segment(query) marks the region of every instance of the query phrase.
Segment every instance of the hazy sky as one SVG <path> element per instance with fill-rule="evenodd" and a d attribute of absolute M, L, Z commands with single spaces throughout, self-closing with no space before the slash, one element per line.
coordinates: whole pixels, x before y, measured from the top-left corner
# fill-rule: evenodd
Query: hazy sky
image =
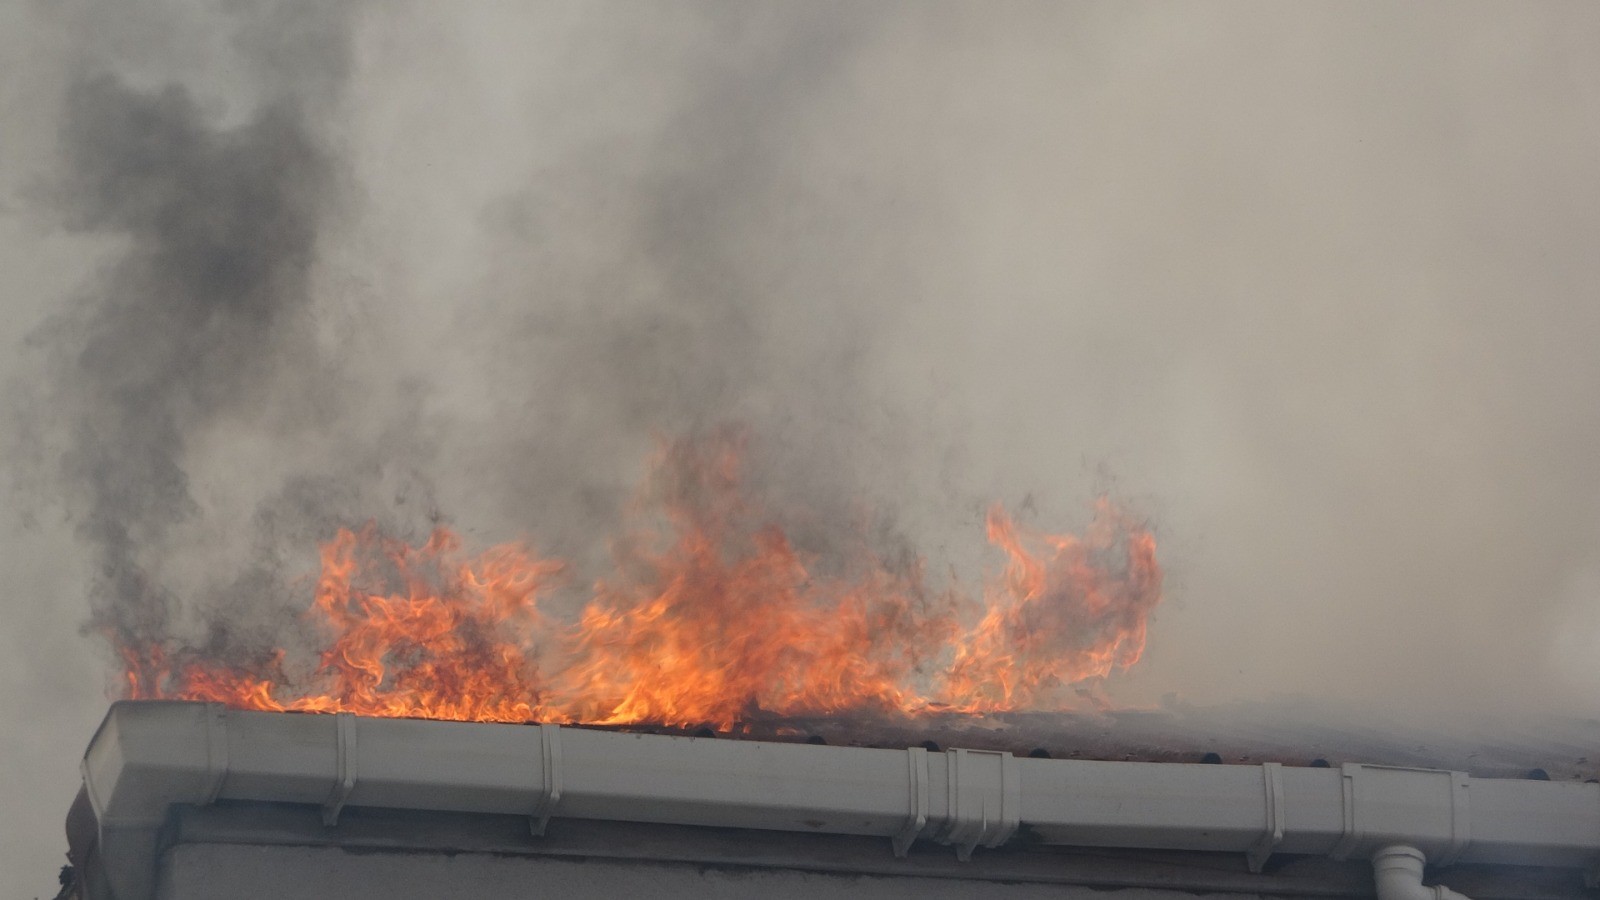
<path fill-rule="evenodd" d="M 1090 497 L 1107 488 L 1153 521 L 1169 581 L 1143 664 L 1106 687 L 1119 703 L 1147 704 L 1173 693 L 1201 705 L 1311 693 L 1351 709 L 1438 722 L 1462 713 L 1600 716 L 1600 54 L 1600 8 L 1592 4 L 688 3 L 264 4 L 18 0 L 0 5 L 0 360 L 5 490 L 0 753 L 13 774 L 0 789 L 0 868 L 17 896 L 49 893 L 80 755 L 114 688 L 106 645 L 83 628 L 184 629 L 222 645 L 275 625 L 331 525 L 375 517 L 407 535 L 444 519 L 478 545 L 524 537 L 577 559 L 595 552 L 658 434 L 747 421 L 760 445 L 757 484 L 777 507 L 805 498 L 796 539 L 822 547 L 833 515 L 868 504 L 937 566 L 980 562 L 982 510 L 1000 499 L 1047 527 L 1080 526 Z"/>

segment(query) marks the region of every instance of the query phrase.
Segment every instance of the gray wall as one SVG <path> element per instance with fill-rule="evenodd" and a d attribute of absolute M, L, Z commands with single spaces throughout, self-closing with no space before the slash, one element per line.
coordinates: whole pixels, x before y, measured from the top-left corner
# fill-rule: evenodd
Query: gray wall
<path fill-rule="evenodd" d="M 1195 896 L 1188 892 L 1140 889 L 1112 891 L 1048 884 L 1009 884 L 938 878 L 845 875 L 775 869 L 715 868 L 692 864 L 567 859 L 470 853 L 442 854 L 354 851 L 345 848 L 182 843 L 165 853 L 157 894 L 159 900 L 192 900 L 225 897 L 235 900 L 281 900 L 296 897 L 337 897 L 346 900 L 385 900 L 498 897 L 693 897 L 706 900 L 760 896 L 766 900 L 810 900 L 821 897 L 875 897 L 914 900 L 967 897 L 979 892 L 987 896 L 1096 900 L 1176 900 Z M 1240 894 L 1211 894 L 1218 900 L 1263 896 Z"/>
<path fill-rule="evenodd" d="M 349 808 L 333 828 L 324 825 L 315 806 L 224 802 L 205 807 L 177 807 L 165 833 L 168 843 L 158 856 L 156 898 L 270 898 L 635 897 L 903 897 L 1007 896 L 1127 900 L 1150 898 L 1371 898 L 1373 877 L 1367 862 L 1277 855 L 1264 873 L 1249 873 L 1242 854 L 1128 851 L 1017 845 L 980 851 L 961 863 L 951 848 L 920 841 L 905 858 L 894 858 L 887 840 L 847 836 L 557 819 L 542 837 L 531 836 L 527 817 Z M 1513 866 L 1453 866 L 1432 876 L 1477 900 L 1593 900 L 1578 871 Z"/>

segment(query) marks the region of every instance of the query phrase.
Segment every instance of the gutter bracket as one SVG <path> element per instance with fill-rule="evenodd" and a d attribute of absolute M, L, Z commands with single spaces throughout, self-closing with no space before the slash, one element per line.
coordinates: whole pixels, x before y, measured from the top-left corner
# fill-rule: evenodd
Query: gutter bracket
<path fill-rule="evenodd" d="M 1584 883 L 1587 888 L 1592 889 L 1600 888 L 1600 855 L 1597 855 L 1593 861 L 1584 871 Z"/>
<path fill-rule="evenodd" d="M 215 802 L 220 794 L 229 770 L 229 760 L 226 721 L 226 706 L 221 703 L 208 703 L 205 716 L 207 748 L 207 765 L 210 781 L 202 805 L 209 805 Z"/>
<path fill-rule="evenodd" d="M 1434 864 L 1440 867 L 1448 866 L 1454 863 L 1470 843 L 1471 839 L 1469 796 L 1470 779 L 1466 773 L 1451 771 L 1451 840 L 1447 849 L 1434 860 Z"/>
<path fill-rule="evenodd" d="M 1250 872 L 1259 874 L 1277 846 L 1282 842 L 1284 831 L 1284 793 L 1282 783 L 1282 767 L 1280 763 L 1268 762 L 1263 764 L 1265 828 L 1261 836 L 1247 852 L 1247 864 Z"/>
<path fill-rule="evenodd" d="M 1341 766 L 1342 810 L 1343 825 L 1341 836 L 1330 852 L 1330 857 L 1339 861 L 1345 861 L 1362 841 L 1365 831 L 1358 828 L 1358 819 L 1356 815 L 1355 784 L 1362 768 L 1360 764 L 1346 763 Z"/>
<path fill-rule="evenodd" d="M 336 778 L 328 799 L 322 807 L 322 822 L 327 827 L 336 826 L 343 807 L 353 789 L 357 778 L 356 763 L 356 721 L 353 714 L 346 712 L 335 713 L 336 735 Z"/>
<path fill-rule="evenodd" d="M 552 724 L 540 724 L 542 776 L 540 797 L 532 813 L 531 832 L 535 837 L 544 835 L 549 821 L 561 797 L 562 789 L 561 743 L 559 726 Z"/>
<path fill-rule="evenodd" d="M 929 800 L 927 750 L 921 746 L 907 748 L 908 776 L 908 815 L 902 830 L 892 838 L 892 846 L 895 858 L 906 858 L 909 849 L 927 823 Z"/>
<path fill-rule="evenodd" d="M 958 860 L 969 861 L 973 850 L 979 845 L 991 848 L 1001 845 L 1015 832 L 1020 823 L 1020 779 L 1014 757 L 1009 752 L 953 749 L 947 751 L 948 768 L 949 817 L 940 839 L 943 843 L 955 845 Z"/>

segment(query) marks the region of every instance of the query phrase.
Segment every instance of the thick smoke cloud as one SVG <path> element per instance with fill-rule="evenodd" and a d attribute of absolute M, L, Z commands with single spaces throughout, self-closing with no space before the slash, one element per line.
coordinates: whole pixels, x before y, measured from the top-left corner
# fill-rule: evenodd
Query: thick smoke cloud
<path fill-rule="evenodd" d="M 687 35 L 681 11 L 609 10 L 590 25 L 616 31 L 613 39 L 580 47 L 540 44 L 534 20 L 512 19 L 511 32 L 553 71 L 581 65 L 578 80 L 604 73 L 606 102 L 628 107 L 626 92 L 649 90 L 663 68 L 688 81 L 628 121 L 562 82 L 541 91 L 507 125 L 529 136 L 526 148 L 513 141 L 502 177 L 465 187 L 482 212 L 434 225 L 469 245 L 488 271 L 471 275 L 455 333 L 488 361 L 469 383 L 489 400 L 487 427 L 496 439 L 463 441 L 459 450 L 483 462 L 501 514 L 521 528 L 536 518 L 540 536 L 568 555 L 604 552 L 593 536 L 611 532 L 652 436 L 704 432 L 730 420 L 748 423 L 755 436 L 752 481 L 774 495 L 772 508 L 811 511 L 788 525 L 809 549 L 826 550 L 824 521 L 839 522 L 886 501 L 902 481 L 890 464 L 908 441 L 903 414 L 877 379 L 882 340 L 915 303 L 915 200 L 873 183 L 848 186 L 812 158 L 821 104 L 844 84 L 854 60 L 882 27 L 880 10 L 827 4 L 779 11 L 712 5 L 696 11 Z M 468 107 L 446 121 L 466 133 L 493 126 L 484 107 Z M 862 212 L 904 202 L 904 221 L 863 222 Z M 524 82 L 528 75 L 498 70 L 505 58 L 487 62 L 478 77 Z M 404 110 L 405 123 L 383 123 L 410 134 L 416 110 Z"/>
<path fill-rule="evenodd" d="M 749 422 L 756 482 L 804 548 L 824 551 L 841 520 L 970 571 L 987 502 L 1008 500 L 1051 528 L 1082 522 L 1086 497 L 1108 484 L 1154 515 L 1169 588 L 1141 667 L 1109 686 L 1119 702 L 1209 704 L 1303 693 L 1354 719 L 1454 728 L 1474 713 L 1594 716 L 1600 689 L 1600 491 L 1591 473 L 1600 431 L 1594 159 L 1600 151 L 1596 13 L 1588 7 L 1234 5 L 1197 11 L 1134 4 L 426 5 L 155 3 L 0 4 L 0 249 L 11 517 L 0 558 L 10 579 L 0 694 L 6 756 L 41 777 L 10 786 L 2 870 L 46 885 L 78 752 L 104 705 L 106 658 L 80 625 L 234 649 L 279 637 L 330 527 L 374 518 L 409 538 L 446 519 L 475 546 L 523 536 L 583 566 L 599 558 L 653 438 Z"/>
<path fill-rule="evenodd" d="M 205 96 L 205 83 L 167 82 L 140 88 L 92 58 L 62 92 L 58 165 L 39 194 L 67 232 L 108 238 L 116 249 L 68 311 L 49 317 L 32 337 L 45 359 L 38 382 L 20 389 L 16 434 L 35 460 L 23 496 L 58 500 L 93 558 L 88 585 L 91 612 L 84 630 L 141 656 L 150 646 L 241 658 L 292 642 L 304 598 L 295 588 L 311 564 L 309 551 L 338 524 L 374 517 L 398 529 L 438 517 L 416 459 L 427 452 L 427 434 L 414 426 L 412 388 L 387 386 L 394 403 L 371 402 L 316 297 L 320 247 L 353 196 L 326 126 L 349 64 L 345 12 L 286 2 L 221 15 L 218 38 L 250 74 L 246 90 L 232 97 Z M 410 500 L 417 515 L 394 513 Z"/>
<path fill-rule="evenodd" d="M 69 447 L 61 460 L 66 490 L 81 493 L 78 532 L 96 548 L 100 581 L 94 588 L 92 628 L 109 630 L 118 641 L 137 645 L 165 638 L 170 626 L 172 599 L 140 558 L 165 546 L 174 526 L 198 512 L 185 466 L 192 433 L 250 401 L 250 388 L 272 378 L 282 356 L 300 357 L 318 223 L 332 180 L 328 162 L 313 145 L 298 110 L 272 105 L 241 126 L 220 129 L 208 123 L 187 90 L 177 85 L 146 95 L 104 74 L 76 83 L 67 93 L 62 141 L 67 172 L 61 193 L 72 228 L 121 235 L 129 245 L 126 256 L 105 273 L 101 296 L 90 302 L 81 322 L 56 322 L 57 340 L 82 343 L 68 358 L 59 400 L 68 419 Z"/>
<path fill-rule="evenodd" d="M 903 481 L 886 464 L 904 440 L 893 403 L 873 393 L 874 341 L 908 299 L 908 286 L 844 275 L 864 262 L 892 277 L 911 275 L 893 239 L 871 245 L 816 241 L 828 228 L 857 226 L 812 195 L 828 187 L 792 142 L 809 130 L 810 107 L 875 30 L 877 14 L 818 7 L 776 15 L 710 8 L 692 17 L 699 29 L 724 36 L 726 56 L 703 58 L 701 34 L 654 62 L 689 69 L 694 86 L 648 114 L 644 128 L 613 135 L 618 153 L 594 153 L 598 133 L 556 145 L 555 172 L 497 175 L 476 222 L 475 242 L 533 257 L 500 274 L 509 290 L 460 299 L 456 306 L 488 327 L 488 357 L 480 371 L 449 375 L 391 358 L 419 330 L 384 315 L 395 302 L 376 290 L 340 291 L 325 259 L 351 251 L 350 210 L 362 204 L 336 151 L 349 134 L 331 126 L 354 108 L 340 101 L 351 52 L 345 23 L 315 7 L 289 4 L 219 18 L 217 28 L 253 75 L 225 97 L 192 78 L 138 85 L 91 54 L 62 93 L 57 163 L 44 198 L 65 231 L 113 240 L 107 263 L 69 311 L 52 316 L 32 336 L 44 359 L 37 383 L 20 391 L 19 446 L 32 452 L 25 495 L 60 503 L 91 555 L 89 631 L 142 660 L 151 648 L 247 660 L 293 641 L 312 549 L 335 528 L 375 516 L 394 532 L 414 535 L 449 515 L 475 528 L 501 514 L 489 537 L 525 535 L 578 562 L 584 577 L 609 553 L 642 459 L 661 437 L 717 433 L 732 420 L 757 433 L 748 480 L 804 551 L 828 565 L 834 540 L 864 530 L 888 560 L 915 561 L 887 499 Z M 453 478 L 484 497 L 439 504 L 432 483 Z M 418 358 L 473 358 L 453 340 L 456 325 Z M 436 399 L 461 384 L 480 395 L 441 410 Z M 625 80 L 651 75 L 619 56 L 610 60 Z M 802 219 L 770 237 L 772 210 Z M 663 23 L 614 23 L 642 36 Z M 439 434 L 453 451 L 466 465 L 445 465 Z M 492 421 L 471 423 L 475 405 Z"/>

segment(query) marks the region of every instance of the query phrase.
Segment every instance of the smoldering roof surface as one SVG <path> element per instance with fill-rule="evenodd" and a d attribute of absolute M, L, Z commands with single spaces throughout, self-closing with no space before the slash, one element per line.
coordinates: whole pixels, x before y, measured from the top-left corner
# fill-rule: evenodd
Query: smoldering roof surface
<path fill-rule="evenodd" d="M 1600 720 L 1541 716 L 1522 720 L 1463 721 L 1443 730 L 1390 719 L 1328 710 L 1311 701 L 1278 701 L 1227 706 L 1056 713 L 1010 713 L 979 717 L 952 714 L 915 717 L 763 717 L 758 711 L 724 738 L 894 748 L 931 743 L 941 748 L 1005 750 L 1017 755 L 1046 754 L 1053 758 L 1180 763 L 1210 762 L 1252 764 L 1271 762 L 1301 766 L 1357 763 L 1457 770 L 1479 777 L 1589 781 L 1600 778 Z M 711 734 L 703 727 L 632 725 L 617 730 L 669 734 Z"/>

